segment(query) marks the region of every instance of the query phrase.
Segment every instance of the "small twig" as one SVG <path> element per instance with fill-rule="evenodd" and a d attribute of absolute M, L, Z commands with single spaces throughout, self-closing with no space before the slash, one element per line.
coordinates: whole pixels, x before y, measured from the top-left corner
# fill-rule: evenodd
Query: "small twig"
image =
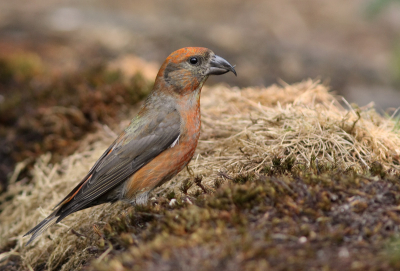
<path fill-rule="evenodd" d="M 241 148 L 243 147 L 240 147 L 238 148 L 241 153 L 248 159 L 250 160 L 251 158 L 252 157 Z"/>
<path fill-rule="evenodd" d="M 361 115 L 358 109 L 357 111 L 355 111 L 357 115 L 357 119 L 354 121 L 350 130 L 349 133 L 350 134 L 352 133 L 357 123 L 361 118 Z"/>
<path fill-rule="evenodd" d="M 99 235 L 100 238 L 104 239 L 104 237 L 99 229 L 97 225 L 93 225 L 92 227 L 94 232 L 98 235 Z"/>
<path fill-rule="evenodd" d="M 219 176 L 227 179 L 233 181 L 234 179 L 225 173 L 223 172 L 219 172 L 218 174 Z"/>
<path fill-rule="evenodd" d="M 71 229 L 71 233 L 72 233 L 77 236 L 80 237 L 89 238 L 87 236 L 78 232 L 73 229 Z"/>

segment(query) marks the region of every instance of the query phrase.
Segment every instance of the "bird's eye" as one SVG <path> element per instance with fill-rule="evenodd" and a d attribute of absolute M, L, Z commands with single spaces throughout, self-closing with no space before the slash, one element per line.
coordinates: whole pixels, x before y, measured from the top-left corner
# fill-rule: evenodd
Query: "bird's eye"
<path fill-rule="evenodd" d="M 194 57 L 190 58 L 189 62 L 193 65 L 197 64 L 198 62 L 198 58 Z"/>

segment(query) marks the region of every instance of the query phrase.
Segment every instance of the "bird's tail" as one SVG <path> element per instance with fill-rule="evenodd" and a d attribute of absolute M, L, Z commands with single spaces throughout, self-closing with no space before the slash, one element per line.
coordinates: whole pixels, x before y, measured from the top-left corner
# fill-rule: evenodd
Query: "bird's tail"
<path fill-rule="evenodd" d="M 26 233 L 24 236 L 26 236 L 30 234 L 32 234 L 31 238 L 29 240 L 26 244 L 26 246 L 39 236 L 47 229 L 51 226 L 58 222 L 57 221 L 58 216 L 56 216 L 56 214 L 58 210 L 56 210 L 37 225 Z"/>

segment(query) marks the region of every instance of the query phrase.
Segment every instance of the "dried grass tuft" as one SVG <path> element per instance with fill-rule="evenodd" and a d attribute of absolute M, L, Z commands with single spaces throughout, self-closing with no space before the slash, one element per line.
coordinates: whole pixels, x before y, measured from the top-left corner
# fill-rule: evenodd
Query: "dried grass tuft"
<path fill-rule="evenodd" d="M 215 180 L 221 177 L 221 172 L 227 175 L 254 172 L 260 172 L 273 163 L 273 159 L 292 157 L 298 166 L 312 167 L 313 163 L 323 162 L 339 165 L 345 169 L 350 167 L 360 171 L 369 167 L 373 162 L 378 161 L 387 171 L 399 171 L 400 136 L 396 130 L 396 121 L 379 116 L 371 106 L 363 108 L 352 108 L 344 99 L 341 105 L 335 96 L 330 93 L 326 87 L 316 82 L 309 80 L 295 85 L 273 86 L 266 88 L 247 88 L 242 90 L 220 86 L 204 89 L 202 100 L 202 135 L 195 155 L 190 165 L 195 175 L 202 177 L 201 184 L 211 187 Z M 28 238 L 22 238 L 23 234 L 50 213 L 52 207 L 78 182 L 113 139 L 107 131 L 103 130 L 85 140 L 81 151 L 64 159 L 61 164 L 49 164 L 50 154 L 43 155 L 37 160 L 33 171 L 34 181 L 28 185 L 16 183 L 9 186 L 9 191 L 0 197 L 0 248 L 10 248 L 0 255 L 0 261 L 5 260 L 12 255 L 21 255 L 24 267 L 46 266 L 48 270 L 58 269 L 63 270 L 77 269 L 88 259 L 91 246 L 100 238 L 93 229 L 93 225 L 108 222 L 109 218 L 119 214 L 123 216 L 126 205 L 104 205 L 70 215 L 58 225 L 54 226 L 34 242 L 32 246 L 23 247 Z M 157 193 L 161 193 L 168 188 L 173 187 L 178 191 L 184 187 L 181 182 L 191 176 L 188 171 L 183 171 L 172 181 L 158 189 Z M 192 184 L 183 190 L 194 193 L 200 186 Z"/>
<path fill-rule="evenodd" d="M 195 173 L 203 175 L 209 181 L 215 178 L 218 171 L 224 170 L 243 173 L 253 171 L 258 172 L 275 157 L 294 157 L 298 163 L 310 166 L 313 159 L 339 164 L 345 168 L 351 167 L 361 169 L 378 160 L 386 169 L 399 170 L 400 139 L 393 120 L 384 118 L 375 112 L 371 105 L 364 108 L 353 108 L 342 98 L 342 102 L 350 109 L 346 110 L 326 87 L 310 80 L 294 85 L 287 85 L 283 87 L 274 86 L 264 89 L 249 88 L 241 90 L 222 87 L 207 90 L 202 101 L 202 107 L 203 111 L 202 120 L 203 125 L 202 136 L 193 165 Z"/>

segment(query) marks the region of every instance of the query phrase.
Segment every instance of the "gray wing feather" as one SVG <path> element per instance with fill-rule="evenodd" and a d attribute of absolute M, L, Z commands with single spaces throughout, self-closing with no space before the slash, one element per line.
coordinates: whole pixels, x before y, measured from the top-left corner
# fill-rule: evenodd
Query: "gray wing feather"
<path fill-rule="evenodd" d="M 88 176 L 92 175 L 88 181 L 82 186 L 72 200 L 61 206 L 61 208 L 57 211 L 56 216 L 58 216 L 57 222 L 61 221 L 66 216 L 74 212 L 88 207 L 92 201 L 100 197 L 124 181 L 138 170 L 171 145 L 180 136 L 180 114 L 175 110 L 171 111 L 164 118 L 157 116 L 152 118 L 160 120 L 159 123 L 152 121 L 147 125 L 143 125 L 136 128 L 134 121 L 131 127 L 135 128 L 134 132 L 128 132 L 114 142 L 113 146 L 106 151 L 108 152 L 99 159 L 89 173 Z M 106 154 L 112 149 L 110 154 Z"/>

